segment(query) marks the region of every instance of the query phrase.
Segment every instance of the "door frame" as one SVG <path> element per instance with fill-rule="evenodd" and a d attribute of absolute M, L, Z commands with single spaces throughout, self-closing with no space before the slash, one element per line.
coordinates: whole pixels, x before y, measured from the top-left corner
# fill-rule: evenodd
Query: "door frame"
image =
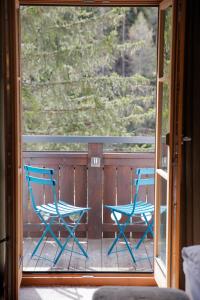
<path fill-rule="evenodd" d="M 5 175 L 5 188 L 6 210 L 6 259 L 5 282 L 5 297 L 9 299 L 18 299 L 18 292 L 22 277 L 22 208 L 21 204 L 22 188 L 22 178 L 21 165 L 22 161 L 21 156 L 21 143 L 20 92 L 20 81 L 19 48 L 19 1 L 3 0 L 1 4 L 3 23 L 1 28 L 3 44 L 3 51 L 2 55 L 3 59 L 3 92 L 4 114 L 4 129 Z"/>
<path fill-rule="evenodd" d="M 172 287 L 178 288 L 182 287 L 181 276 L 183 272 L 181 258 L 181 245 L 180 241 L 181 231 L 181 219 L 184 212 L 181 213 L 181 202 L 183 190 L 182 183 L 182 179 L 183 175 L 182 171 L 183 131 L 183 103 L 184 81 L 184 67 L 185 38 L 186 16 L 186 0 L 181 1 L 166 0 L 162 1 L 161 9 L 166 9 L 171 3 L 173 6 L 173 17 L 172 40 L 172 46 L 173 50 L 171 56 L 173 72 L 171 73 L 170 102 L 170 106 L 173 106 L 173 111 L 171 117 L 171 121 L 170 132 L 172 132 L 169 137 L 169 143 L 171 147 L 171 157 L 169 157 L 170 163 L 168 172 L 170 173 L 169 184 L 169 194 L 170 198 L 169 205 L 169 227 L 167 233 L 171 240 L 167 244 L 167 249 L 170 253 L 170 259 L 167 260 L 168 273 L 165 279 L 162 270 L 162 265 L 154 264 L 154 269 L 155 279 L 159 286 Z M 159 212 L 157 208 L 155 215 L 155 222 L 158 229 L 158 216 Z M 155 246 L 155 253 L 158 253 L 157 245 L 155 240 L 154 248 Z M 157 137 L 160 135 L 159 128 L 157 128 Z M 156 241 L 158 238 L 158 233 L 155 239 Z"/>
<path fill-rule="evenodd" d="M 154 271 L 156 280 L 159 286 L 165 287 L 170 286 L 171 264 L 171 257 L 169 254 L 171 250 L 171 242 L 172 230 L 171 226 L 172 200 L 172 178 L 173 146 L 173 138 L 172 134 L 174 126 L 174 114 L 175 104 L 174 89 L 174 72 L 173 72 L 175 65 L 175 51 L 176 43 L 175 45 L 176 31 L 175 23 L 176 9 L 176 3 L 171 0 L 163 0 L 159 6 L 159 17 L 158 40 L 158 55 L 157 78 L 157 105 L 156 128 L 156 163 L 155 167 L 156 171 L 155 197 L 155 232 L 157 233 L 155 237 L 154 250 L 155 257 L 154 266 Z M 164 12 L 170 7 L 172 7 L 172 23 L 171 34 L 172 38 L 171 42 L 172 46 L 170 53 L 170 69 L 168 85 L 169 89 L 169 122 L 168 147 L 168 158 L 167 169 L 165 172 L 160 165 L 161 163 L 161 148 L 162 144 L 161 140 L 162 136 L 162 108 L 164 84 L 166 80 L 164 72 Z M 166 221 L 166 264 L 165 267 L 162 261 L 158 256 L 159 254 L 158 243 L 159 245 L 160 225 L 160 205 L 161 179 L 165 180 L 167 185 L 166 204 L 167 208 Z"/>
<path fill-rule="evenodd" d="M 19 42 L 19 29 L 17 20 L 19 11 L 19 5 L 55 5 L 100 6 L 104 5 L 113 6 L 148 6 L 158 6 L 161 0 L 120 0 L 110 0 L 107 5 L 102 0 L 97 0 L 93 3 L 85 1 L 75 0 L 19 0 L 10 0 L 8 1 L 4 0 L 5 4 L 8 2 L 6 11 L 10 30 L 4 27 L 5 37 L 7 42 L 5 52 L 5 101 L 6 105 L 5 110 L 5 134 L 6 138 L 5 142 L 7 171 L 6 174 L 6 196 L 11 206 L 12 221 L 10 227 L 8 226 L 11 247 L 9 255 L 11 259 L 12 275 L 11 282 L 13 287 L 13 291 L 17 296 L 17 292 L 20 282 L 20 268 L 21 264 L 20 243 L 20 218 L 22 211 L 16 206 L 16 202 L 20 203 L 21 199 L 20 176 L 19 171 L 21 167 L 20 154 L 21 141 L 19 115 L 19 54 L 18 50 Z M 55 284 L 82 285 L 100 285 L 104 284 L 115 285 L 156 285 L 155 280 L 153 275 L 143 274 L 132 274 L 128 275 L 108 273 L 109 274 L 93 274 L 94 277 L 89 277 L 82 274 L 36 274 L 23 274 L 22 283 L 24 285 L 28 284 L 43 285 Z M 175 232 L 171 247 L 172 259 L 172 274 L 170 282 L 170 287 L 179 287 L 180 257 L 180 248 L 179 244 L 180 230 L 180 188 L 177 189 L 181 180 L 181 155 L 182 139 L 182 121 L 175 125 L 173 129 L 174 151 L 175 160 L 173 166 L 173 196 L 175 200 L 173 202 L 176 207 L 176 212 L 172 214 L 172 221 Z M 175 51 L 174 84 L 174 91 L 177 99 L 175 112 L 177 120 L 182 120 L 183 79 L 184 71 L 184 52 L 185 16 L 185 4 L 186 0 L 174 0 L 177 8 L 175 17 L 176 43 Z M 10 72 L 6 73 L 9 65 Z"/>

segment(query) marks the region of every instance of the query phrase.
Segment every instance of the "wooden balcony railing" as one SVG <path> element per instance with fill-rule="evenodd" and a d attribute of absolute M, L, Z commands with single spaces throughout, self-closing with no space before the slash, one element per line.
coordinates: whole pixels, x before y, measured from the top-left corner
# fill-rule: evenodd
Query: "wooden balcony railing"
<path fill-rule="evenodd" d="M 135 175 L 135 169 L 139 167 L 154 167 L 154 153 L 135 153 L 131 154 L 119 153 L 104 153 L 102 157 L 103 161 L 100 168 L 92 168 L 89 163 L 91 155 L 90 150 L 88 154 L 84 153 L 34 152 L 23 152 L 24 164 L 38 165 L 37 166 L 54 168 L 56 173 L 57 187 L 57 197 L 77 206 L 87 206 L 92 208 L 88 214 L 88 218 L 83 220 L 78 229 L 84 237 L 87 231 L 90 238 L 97 238 L 101 237 L 103 231 L 104 237 L 111 237 L 116 230 L 116 226 L 111 218 L 109 211 L 102 206 L 106 204 L 124 204 L 130 202 L 134 193 L 134 188 L 132 184 Z M 38 236 L 43 229 L 43 226 L 34 212 L 31 205 L 26 183 L 24 179 L 24 193 L 23 197 L 24 219 L 24 236 Z M 37 190 L 37 195 L 38 205 L 47 202 L 49 192 L 48 189 L 43 190 L 40 186 Z M 148 201 L 154 202 L 154 189 L 143 190 L 143 197 L 146 197 L 146 192 L 148 192 Z M 128 231 L 134 233 L 141 232 L 145 229 L 140 225 L 129 226 Z M 53 227 L 55 231 L 59 230 L 61 235 L 65 233 L 59 227 L 59 225 Z M 99 146 L 93 145 L 93 149 Z"/>
<path fill-rule="evenodd" d="M 154 167 L 154 153 L 103 153 L 103 143 L 88 143 L 88 153 L 72 152 L 40 152 L 36 151 L 32 152 L 27 151 L 23 153 L 23 163 L 43 167 L 49 167 L 55 169 L 55 178 L 57 181 L 57 198 L 64 200 L 71 204 L 91 208 L 86 219 L 83 218 L 77 233 L 81 236 L 87 236 L 90 238 L 113 237 L 117 229 L 116 225 L 112 219 L 109 210 L 103 207 L 106 203 L 113 205 L 130 203 L 135 191 L 133 184 L 133 180 L 135 177 L 135 169 L 139 167 Z M 23 196 L 24 237 L 33 237 L 40 236 L 44 228 L 37 216 L 34 212 L 31 205 L 26 182 L 24 179 Z M 51 201 L 48 188 L 38 187 L 36 193 L 37 203 L 40 204 Z M 145 225 L 135 225 L 130 225 L 127 229 L 127 236 L 131 233 L 135 237 L 145 230 Z M 154 187 L 141 190 L 140 196 L 153 203 L 154 199 Z M 56 233 L 62 235 L 67 234 L 58 223 L 53 228 Z M 100 167 L 91 166 L 91 159 L 96 157 L 100 158 Z"/>

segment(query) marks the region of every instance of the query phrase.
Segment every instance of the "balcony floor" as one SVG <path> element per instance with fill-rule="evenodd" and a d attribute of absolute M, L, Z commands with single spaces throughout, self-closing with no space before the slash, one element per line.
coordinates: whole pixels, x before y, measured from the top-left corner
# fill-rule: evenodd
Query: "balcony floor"
<path fill-rule="evenodd" d="M 146 239 L 145 241 L 135 253 L 136 261 L 136 265 L 132 262 L 129 252 L 125 251 L 114 253 L 109 256 L 107 254 L 108 249 L 114 239 L 110 238 L 94 239 L 79 238 L 83 246 L 88 251 L 89 259 L 79 255 L 65 251 L 54 268 L 53 263 L 48 260 L 35 257 L 31 259 L 31 254 L 38 240 L 35 238 L 24 238 L 24 251 L 23 270 L 32 272 L 36 271 L 66 271 L 75 272 L 79 271 L 83 272 L 87 271 L 92 272 L 153 272 L 153 239 Z M 51 238 L 47 238 L 39 247 L 37 254 L 51 260 L 57 255 L 58 248 L 55 242 Z M 117 246 L 117 250 L 125 248 L 124 242 L 120 241 Z M 137 241 L 136 239 L 130 239 L 130 244 L 135 245 Z M 69 242 L 69 247 L 73 247 L 76 251 L 78 247 L 71 242 L 71 245 Z M 63 237 L 61 240 L 62 244 L 65 240 Z"/>

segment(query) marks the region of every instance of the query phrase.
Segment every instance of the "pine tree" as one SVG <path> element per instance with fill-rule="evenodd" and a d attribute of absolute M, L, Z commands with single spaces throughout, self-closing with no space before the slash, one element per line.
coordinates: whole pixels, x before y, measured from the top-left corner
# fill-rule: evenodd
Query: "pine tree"
<path fill-rule="evenodd" d="M 153 26 L 144 12 L 140 10 L 133 15 L 131 8 L 51 7 L 37 7 L 23 7 L 21 13 L 22 35 L 22 62 L 23 82 L 22 87 L 24 126 L 24 134 L 71 135 L 93 135 L 120 136 L 149 135 L 154 133 L 155 121 L 155 63 L 156 47 L 154 37 Z M 51 145 L 51 149 L 60 149 L 60 145 Z M 40 145 L 40 149 L 49 148 L 50 146 Z M 69 145 L 62 149 L 71 149 Z M 75 146 L 80 149 L 80 145 Z"/>

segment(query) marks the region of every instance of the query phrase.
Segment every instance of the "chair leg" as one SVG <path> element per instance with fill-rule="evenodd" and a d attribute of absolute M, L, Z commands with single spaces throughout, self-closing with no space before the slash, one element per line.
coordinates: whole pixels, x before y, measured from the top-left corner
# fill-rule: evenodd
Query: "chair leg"
<path fill-rule="evenodd" d="M 54 220 L 57 216 L 55 217 L 51 217 L 52 219 L 49 224 L 45 221 L 43 217 L 41 217 L 41 219 L 50 233 L 51 235 L 54 239 L 60 248 L 61 246 L 62 248 L 62 245 L 60 241 L 56 236 L 51 228 L 51 224 L 52 225 Z"/>
<path fill-rule="evenodd" d="M 41 237 L 33 251 L 31 257 L 33 257 L 37 251 L 42 241 L 46 235 L 48 231 L 48 229 L 46 228 Z"/>
<path fill-rule="evenodd" d="M 121 232 L 120 234 L 118 234 L 114 241 L 113 242 L 113 243 L 109 249 L 108 251 L 108 255 L 110 255 L 111 254 L 114 247 L 118 241 L 121 236 Z"/>
<path fill-rule="evenodd" d="M 124 232 L 122 234 L 124 238 L 126 245 L 131 256 L 134 263 L 136 263 L 136 261 L 131 248 L 129 245 L 125 235 Z"/>
<path fill-rule="evenodd" d="M 87 258 L 88 258 L 88 256 L 86 252 L 75 235 L 75 231 L 79 224 L 80 220 L 85 212 L 86 211 L 82 212 L 79 218 L 76 222 L 73 228 L 74 229 L 70 229 L 69 225 L 67 224 L 63 218 L 61 218 L 63 225 L 69 233 L 69 235 L 66 240 L 64 244 L 63 244 L 59 253 L 54 261 L 54 266 L 57 263 L 61 255 L 65 249 L 67 245 L 67 244 L 71 238 L 73 239 L 81 251 L 83 255 Z M 73 253 L 73 250 L 72 251 Z"/>
<path fill-rule="evenodd" d="M 136 251 L 140 246 L 141 244 L 144 240 L 149 232 L 151 233 L 154 238 L 153 228 L 152 230 L 154 223 L 154 222 L 153 220 L 150 224 L 148 221 L 146 217 L 147 216 L 144 216 L 146 223 L 148 226 L 146 230 L 141 238 L 135 247 Z"/>
<path fill-rule="evenodd" d="M 62 244 L 61 243 L 57 238 L 53 232 L 51 228 L 51 224 L 52 225 L 55 218 L 56 217 L 52 217 L 49 224 L 48 224 L 40 214 L 38 214 L 38 216 L 42 222 L 43 222 L 45 226 L 45 230 L 42 235 L 33 251 L 31 257 L 33 257 L 36 253 L 41 243 L 48 232 L 50 232 L 50 233 L 56 242 L 59 246 L 60 247 L 62 247 Z"/>
<path fill-rule="evenodd" d="M 110 255 L 111 254 L 114 247 L 122 235 L 122 227 L 123 225 L 125 231 L 126 225 L 126 224 L 120 225 L 121 224 L 117 224 L 118 228 L 119 228 L 119 232 L 117 236 L 113 242 L 111 246 L 108 251 L 108 255 Z M 127 224 L 128 225 L 128 222 Z"/>
<path fill-rule="evenodd" d="M 134 263 L 136 263 L 136 261 L 131 248 L 128 243 L 127 239 L 124 233 L 125 229 L 130 222 L 130 217 L 128 217 L 128 218 L 124 224 L 122 225 L 120 225 L 119 221 L 118 221 L 114 211 L 113 210 L 113 214 L 116 222 L 119 229 L 119 233 L 115 239 L 113 243 L 109 249 L 108 254 L 109 255 L 111 254 L 114 247 L 118 241 L 121 236 L 122 236 L 126 244 L 128 250 L 131 256 Z"/>
<path fill-rule="evenodd" d="M 154 226 L 150 226 L 153 222 L 154 224 L 153 220 L 151 224 L 147 219 L 146 215 L 144 214 L 143 214 L 145 221 L 149 228 L 150 234 L 151 232 L 152 237 L 154 237 L 154 233 L 152 227 Z"/>

